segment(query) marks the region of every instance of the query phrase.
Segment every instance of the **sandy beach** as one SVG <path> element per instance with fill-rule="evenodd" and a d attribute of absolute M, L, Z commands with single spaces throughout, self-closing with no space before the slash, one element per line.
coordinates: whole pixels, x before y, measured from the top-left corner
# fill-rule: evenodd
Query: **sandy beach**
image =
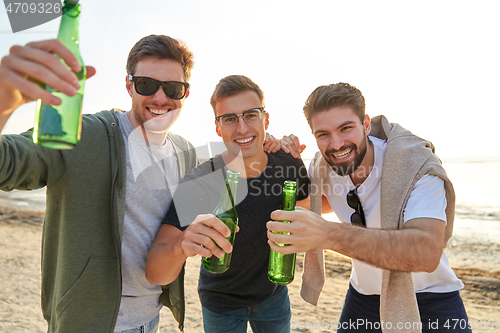
<path fill-rule="evenodd" d="M 39 333 L 46 332 L 47 326 L 42 316 L 40 305 L 40 251 L 43 211 L 32 211 L 9 207 L 0 207 L 0 332 L 28 332 Z M 292 305 L 292 332 L 334 332 L 335 328 L 327 327 L 326 323 L 337 323 L 341 311 L 350 273 L 351 263 L 347 258 L 331 253 L 326 253 L 326 283 L 317 308 L 305 302 L 299 296 L 302 267 L 302 256 L 299 256 L 295 281 L 288 287 Z M 461 292 L 470 320 L 474 325 L 473 332 L 500 332 L 500 328 L 495 331 L 492 322 L 496 319 L 497 327 L 500 320 L 500 267 L 491 267 L 484 269 L 453 267 L 458 276 L 465 283 L 465 288 Z M 188 259 L 185 285 L 187 306 L 185 332 L 190 333 L 202 332 L 201 307 L 196 293 L 200 258 Z M 160 328 L 162 333 L 178 331 L 168 310 L 162 310 Z"/>

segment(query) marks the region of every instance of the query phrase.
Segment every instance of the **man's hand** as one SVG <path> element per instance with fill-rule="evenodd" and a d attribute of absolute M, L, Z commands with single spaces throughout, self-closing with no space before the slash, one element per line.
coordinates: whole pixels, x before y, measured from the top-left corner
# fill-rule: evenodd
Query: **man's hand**
<path fill-rule="evenodd" d="M 281 147 L 285 152 L 289 153 L 296 158 L 300 158 L 302 153 L 306 147 L 306 145 L 302 144 L 300 144 L 300 141 L 298 137 L 293 134 L 291 134 L 288 136 L 284 135 L 282 139 L 280 140 L 281 142 Z"/>
<path fill-rule="evenodd" d="M 331 227 L 333 223 L 328 222 L 316 214 L 300 207 L 296 207 L 296 211 L 287 211 L 277 210 L 271 213 L 271 217 L 274 221 L 266 222 L 267 230 L 268 242 L 272 250 L 283 254 L 296 253 L 321 250 L 327 248 L 327 244 L 329 232 L 328 227 Z M 279 234 L 273 232 L 279 232 L 290 233 L 289 235 Z M 290 245 L 282 247 L 275 244 L 288 244 Z M 284 223 L 278 221 L 288 221 L 292 223 Z"/>
<path fill-rule="evenodd" d="M 49 105 L 57 105 L 61 103 L 60 99 L 52 95 L 47 91 L 41 88 L 38 83 L 42 82 L 70 96 L 75 95 L 79 85 L 75 72 L 81 71 L 81 67 L 78 63 L 76 58 L 58 39 L 29 43 L 22 47 L 18 45 L 11 47 L 9 55 L 2 58 L 0 66 L 0 130 L 13 111 L 23 104 L 38 99 Z M 92 77 L 96 72 L 93 67 L 87 65 L 87 78 Z M 67 69 L 55 55 L 64 60 L 72 70 Z"/>
<path fill-rule="evenodd" d="M 191 257 L 196 255 L 200 255 L 208 258 L 214 255 L 221 259 L 224 255 L 224 252 L 228 253 L 232 252 L 232 247 L 230 243 L 226 238 L 230 236 L 230 229 L 223 222 L 213 215 L 209 214 L 198 215 L 198 216 L 183 233 L 183 238 L 181 244 L 183 253 L 187 257 Z"/>
<path fill-rule="evenodd" d="M 232 252 L 232 247 L 230 243 L 226 238 L 230 236 L 230 230 L 221 220 L 210 214 L 198 215 L 186 230 L 182 231 L 171 225 L 167 224 L 163 224 L 160 228 L 149 250 L 146 265 L 146 277 L 151 284 L 160 285 L 168 284 L 176 278 L 183 266 L 187 257 L 192 257 L 198 255 L 209 257 L 215 255 L 219 258 L 223 257 L 224 251 L 228 253 Z"/>
<path fill-rule="evenodd" d="M 266 138 L 264 142 L 264 151 L 270 153 L 272 153 L 276 152 L 282 148 L 281 145 L 281 141 L 277 139 L 272 135 L 266 132 Z"/>

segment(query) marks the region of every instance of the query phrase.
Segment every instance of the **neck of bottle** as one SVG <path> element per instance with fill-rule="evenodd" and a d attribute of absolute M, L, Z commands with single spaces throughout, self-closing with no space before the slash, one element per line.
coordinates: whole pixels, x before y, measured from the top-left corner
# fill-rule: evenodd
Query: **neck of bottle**
<path fill-rule="evenodd" d="M 291 211 L 295 209 L 296 199 L 296 188 L 293 186 L 285 186 L 283 189 L 283 194 L 282 205 L 281 209 L 287 211 Z"/>
<path fill-rule="evenodd" d="M 237 186 L 237 182 L 230 178 L 226 180 L 221 199 L 218 206 L 222 208 L 224 212 L 236 206 L 234 200 L 236 192 Z"/>
<path fill-rule="evenodd" d="M 86 78 L 86 68 L 82 59 L 79 48 L 79 30 L 80 4 L 67 0 L 66 0 L 62 9 L 63 13 L 58 34 L 58 38 L 75 56 L 82 69 L 78 72 L 75 72 L 80 84 L 79 94 L 83 94 L 84 82 Z"/>
<path fill-rule="evenodd" d="M 63 13 L 60 26 L 58 33 L 58 39 L 62 41 L 68 49 L 70 49 L 74 54 L 79 48 L 79 27 L 80 7 L 79 3 L 75 5 L 70 2 L 65 2 L 63 8 Z"/>

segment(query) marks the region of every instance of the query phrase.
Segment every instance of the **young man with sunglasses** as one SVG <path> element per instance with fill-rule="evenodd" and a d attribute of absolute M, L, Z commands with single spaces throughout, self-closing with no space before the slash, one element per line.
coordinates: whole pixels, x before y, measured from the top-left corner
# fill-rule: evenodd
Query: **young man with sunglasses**
<path fill-rule="evenodd" d="M 451 235 L 454 213 L 454 193 L 452 185 L 434 152 L 432 144 L 414 135 L 397 124 L 391 124 L 382 115 L 371 120 L 365 113 L 365 101 L 360 91 L 346 82 L 319 87 L 309 96 L 304 107 L 304 113 L 320 150 L 313 160 L 309 171 L 312 178 L 311 203 L 314 212 L 299 209 L 294 212 L 275 211 L 271 216 L 273 220 L 289 220 L 290 224 L 268 222 L 270 248 L 281 253 L 308 252 L 306 256 L 302 295 L 306 301 L 316 304 L 324 279 L 322 273 L 322 250 L 329 249 L 353 258 L 353 270 L 337 332 L 421 332 L 469 332 L 467 317 L 459 292 L 464 286 L 449 266 L 444 248 Z M 319 214 L 333 210 L 343 224 L 325 221 Z M 286 247 L 279 247 L 275 243 L 291 244 Z M 270 231 L 291 233 L 289 235 L 276 234 Z M 462 322 L 461 328 L 455 322 Z"/>
<path fill-rule="evenodd" d="M 246 333 L 248 322 L 254 332 L 289 332 L 291 315 L 287 287 L 271 283 L 267 277 L 270 248 L 267 243 L 266 226 L 270 213 L 281 206 L 283 184 L 285 180 L 297 180 L 298 200 L 307 199 L 309 180 L 303 161 L 281 150 L 271 154 L 265 152 L 262 146 L 270 115 L 264 110 L 264 95 L 260 88 L 246 76 L 234 75 L 223 78 L 216 87 L 211 99 L 215 115 L 215 130 L 225 143 L 226 151 L 195 168 L 185 178 L 178 188 L 171 207 L 157 236 L 150 249 L 146 267 L 146 274 L 151 283 L 158 284 L 168 283 L 177 276 L 187 258 L 198 255 L 206 257 L 216 256 L 220 258 L 226 253 L 232 252 L 230 267 L 227 271 L 217 274 L 210 273 L 202 266 L 200 270 L 199 292 L 203 313 L 204 331 L 210 333 Z M 217 205 L 224 187 L 224 172 L 231 169 L 240 173 L 236 196 L 236 209 L 239 219 L 239 232 L 235 235 L 234 248 L 228 240 L 230 230 L 222 221 L 210 214 Z"/>
<path fill-rule="evenodd" d="M 170 37 L 161 35 L 152 35 L 143 38 L 133 46 L 127 61 L 126 88 L 132 100 L 132 109 L 127 112 L 115 110 L 83 115 L 81 141 L 74 149 L 65 151 L 44 148 L 33 143 L 31 130 L 19 135 L 5 135 L 0 138 L 0 190 L 47 188 L 47 200 L 43 232 L 42 283 L 42 309 L 50 332 L 156 332 L 162 303 L 168 305 L 182 330 L 184 317 L 184 299 L 182 274 L 168 286 L 151 285 L 145 278 L 145 265 L 148 250 L 172 201 L 173 191 L 185 174 L 198 164 L 194 147 L 180 136 L 170 133 L 169 129 L 179 116 L 185 99 L 189 96 L 189 81 L 194 57 L 185 45 Z M 39 99 L 50 105 L 62 103 L 59 99 L 39 87 L 37 80 L 71 96 L 75 94 L 78 84 L 74 72 L 81 70 L 73 54 L 58 40 L 48 40 L 12 47 L 9 55 L 3 58 L 0 67 L 0 130 L 14 110 L 25 103 Z M 64 60 L 73 70 L 68 70 L 54 55 Z M 88 66 L 88 78 L 95 74 L 95 68 Z M 272 150 L 278 146 L 265 147 Z"/>

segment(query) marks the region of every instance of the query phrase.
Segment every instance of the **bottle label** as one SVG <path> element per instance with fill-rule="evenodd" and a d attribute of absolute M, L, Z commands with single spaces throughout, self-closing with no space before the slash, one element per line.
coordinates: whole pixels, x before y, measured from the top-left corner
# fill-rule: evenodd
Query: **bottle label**
<path fill-rule="evenodd" d="M 66 135 L 62 128 L 61 116 L 56 109 L 46 104 L 42 104 L 40 111 L 40 115 L 39 132 L 40 135 L 49 135 L 62 136 Z"/>

